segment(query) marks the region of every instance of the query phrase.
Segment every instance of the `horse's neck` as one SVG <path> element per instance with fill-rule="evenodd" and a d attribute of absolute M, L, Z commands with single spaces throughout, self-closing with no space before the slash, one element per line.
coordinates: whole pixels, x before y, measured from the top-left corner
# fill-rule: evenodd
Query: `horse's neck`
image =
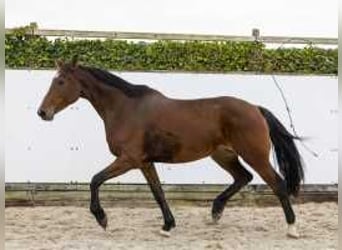
<path fill-rule="evenodd" d="M 90 102 L 101 118 L 105 121 L 108 119 L 112 119 L 116 117 L 120 117 L 122 113 L 128 99 L 121 91 L 113 87 L 109 87 L 104 84 L 95 82 L 90 84 L 82 90 L 82 97 L 86 99 Z"/>

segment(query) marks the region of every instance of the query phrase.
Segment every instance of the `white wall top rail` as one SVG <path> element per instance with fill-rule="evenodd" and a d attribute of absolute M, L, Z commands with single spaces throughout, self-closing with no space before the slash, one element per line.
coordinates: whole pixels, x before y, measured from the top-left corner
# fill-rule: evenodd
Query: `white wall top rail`
<path fill-rule="evenodd" d="M 49 37 L 62 37 L 85 38 L 95 38 L 118 39 L 128 39 L 151 40 L 170 40 L 213 41 L 260 41 L 265 43 L 276 44 L 308 44 L 331 45 L 338 45 L 338 38 L 310 37 L 297 37 L 275 36 L 261 36 L 259 29 L 253 29 L 251 36 L 222 35 L 198 34 L 165 33 L 139 32 L 106 31 L 97 31 L 75 30 L 40 29 L 33 25 L 31 31 L 28 31 L 28 34 L 32 34 Z M 12 33 L 15 29 L 6 28 L 6 34 Z"/>

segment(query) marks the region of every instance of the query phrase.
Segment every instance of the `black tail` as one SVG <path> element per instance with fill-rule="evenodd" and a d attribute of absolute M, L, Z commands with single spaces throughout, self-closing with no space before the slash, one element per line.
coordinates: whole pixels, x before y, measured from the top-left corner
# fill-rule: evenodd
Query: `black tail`
<path fill-rule="evenodd" d="M 296 146 L 293 139 L 301 139 L 298 137 L 294 136 L 286 130 L 286 129 L 281 123 L 270 111 L 263 107 L 259 107 L 259 109 L 266 120 L 269 127 L 271 140 L 273 144 L 281 174 L 283 175 L 287 184 L 287 190 L 289 195 L 297 196 L 300 188 L 300 184 L 304 177 L 304 172 L 302 163 L 300 155 Z"/>

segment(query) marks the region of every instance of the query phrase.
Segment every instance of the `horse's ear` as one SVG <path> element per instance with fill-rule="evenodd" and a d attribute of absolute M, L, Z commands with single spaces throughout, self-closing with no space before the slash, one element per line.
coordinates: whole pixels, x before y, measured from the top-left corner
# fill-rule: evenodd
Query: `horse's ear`
<path fill-rule="evenodd" d="M 55 61 L 55 65 L 57 69 L 58 70 L 63 69 L 61 68 L 65 65 L 64 64 L 63 60 L 59 59 L 58 59 L 56 60 Z"/>
<path fill-rule="evenodd" d="M 78 64 L 78 55 L 74 55 L 72 58 L 71 62 L 71 66 L 74 67 L 76 67 Z"/>

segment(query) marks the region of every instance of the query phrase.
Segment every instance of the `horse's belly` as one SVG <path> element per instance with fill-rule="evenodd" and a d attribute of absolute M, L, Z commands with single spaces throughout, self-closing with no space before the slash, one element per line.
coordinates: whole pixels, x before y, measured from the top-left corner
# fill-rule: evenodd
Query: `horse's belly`
<path fill-rule="evenodd" d="M 181 163 L 195 161 L 211 155 L 211 154 L 213 150 L 205 150 L 197 152 L 193 152 L 186 150 L 183 151 L 176 155 L 175 156 L 171 161 L 167 163 Z"/>
<path fill-rule="evenodd" d="M 179 132 L 175 131 L 169 132 L 152 130 L 145 133 L 144 144 L 145 160 L 155 162 L 176 163 L 194 161 L 209 156 L 217 147 L 219 145 L 223 143 L 223 138 L 216 133 L 210 133 L 203 131 L 202 132 L 196 131 Z"/>
<path fill-rule="evenodd" d="M 211 140 L 202 140 L 204 141 L 197 140 L 190 142 L 184 143 L 183 146 L 176 156 L 175 155 L 174 161 L 175 163 L 180 162 L 186 162 L 198 160 L 211 155 L 213 151 L 215 151 L 219 145 L 224 145 L 228 147 L 230 147 L 230 146 L 229 142 L 226 142 L 222 140 L 218 140 L 217 138 L 211 138 Z"/>

